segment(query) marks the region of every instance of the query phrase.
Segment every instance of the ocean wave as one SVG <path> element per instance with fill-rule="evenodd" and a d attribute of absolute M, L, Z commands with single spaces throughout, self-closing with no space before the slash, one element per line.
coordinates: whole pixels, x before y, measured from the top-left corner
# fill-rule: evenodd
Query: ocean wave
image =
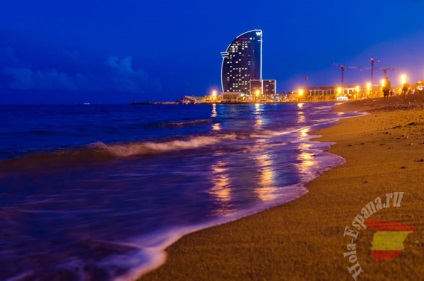
<path fill-rule="evenodd" d="M 144 156 L 160 154 L 168 152 L 175 152 L 185 150 L 197 149 L 209 147 L 230 141 L 244 140 L 249 139 L 265 139 L 287 135 L 304 130 L 310 131 L 315 125 L 301 128 L 291 127 L 281 130 L 266 130 L 254 131 L 230 132 L 219 134 L 191 136 L 192 137 L 182 137 L 169 140 L 157 140 L 111 144 L 107 144 L 101 141 L 89 144 L 85 147 L 55 151 L 43 151 L 33 152 L 25 156 L 0 161 L 0 170 L 8 170 L 18 168 L 36 168 L 95 162 L 102 162 L 125 157 Z M 233 142 L 232 149 L 237 145 Z"/>
<path fill-rule="evenodd" d="M 202 148 L 209 145 L 213 145 L 221 142 L 225 140 L 235 140 L 237 136 L 234 134 L 225 134 L 227 135 L 211 136 L 199 136 L 184 140 L 175 140 L 163 142 L 145 142 L 135 143 L 119 144 L 109 145 L 99 142 L 90 145 L 91 148 L 105 150 L 115 157 L 126 157 L 140 155 L 153 154 L 173 151 Z"/>
<path fill-rule="evenodd" d="M 194 136 L 189 138 L 164 141 L 150 141 L 115 144 L 106 144 L 102 142 L 98 142 L 90 144 L 86 147 L 74 149 L 56 151 L 52 152 L 37 152 L 26 156 L 0 161 L 0 170 L 27 169 L 38 169 L 55 166 L 63 166 L 73 164 L 106 161 L 126 157 L 148 155 L 185 150 L 196 149 L 202 148 L 220 143 L 224 141 L 229 141 L 236 140 L 238 136 L 234 133 L 206 136 Z"/>

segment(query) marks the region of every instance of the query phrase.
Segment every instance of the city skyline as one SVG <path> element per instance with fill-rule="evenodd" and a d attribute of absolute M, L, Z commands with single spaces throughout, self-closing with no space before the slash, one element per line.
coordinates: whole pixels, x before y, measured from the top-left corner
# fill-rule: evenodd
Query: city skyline
<path fill-rule="evenodd" d="M 214 89 L 220 89 L 220 71 L 222 59 L 219 54 L 237 34 L 257 28 L 265 31 L 263 76 L 277 80 L 277 92 L 292 90 L 307 85 L 316 86 L 340 84 L 340 70 L 333 63 L 357 66 L 369 66 L 370 57 L 379 61 L 378 66 L 398 69 L 387 73 L 394 84 L 399 83 L 398 78 L 402 73 L 408 74 L 411 82 L 424 78 L 424 58 L 421 54 L 421 46 L 424 40 L 420 19 L 424 3 L 420 1 L 358 1 L 354 4 L 329 1 L 317 3 L 313 1 L 293 2 L 264 1 L 258 6 L 253 1 L 213 2 L 198 2 L 186 0 L 177 3 L 170 1 L 141 3 L 131 0 L 125 0 L 118 3 L 107 3 L 97 0 L 87 2 L 77 1 L 65 4 L 49 0 L 34 2 L 26 0 L 18 0 L 0 3 L 0 103 L 74 103 L 81 102 L 104 103 L 126 103 L 132 101 L 175 100 L 184 95 L 194 94 L 199 95 L 208 94 Z M 351 69 L 345 71 L 345 84 L 369 83 L 369 72 Z M 375 81 L 379 81 L 384 74 L 380 70 L 375 72 Z"/>

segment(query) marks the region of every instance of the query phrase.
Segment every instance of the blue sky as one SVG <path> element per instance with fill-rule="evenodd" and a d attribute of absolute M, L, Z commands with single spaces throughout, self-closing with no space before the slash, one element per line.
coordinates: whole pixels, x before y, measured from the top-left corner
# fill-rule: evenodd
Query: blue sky
<path fill-rule="evenodd" d="M 0 3 L 0 103 L 127 103 L 132 101 L 173 100 L 189 94 L 203 95 L 215 88 L 220 89 L 220 76 L 221 58 L 220 54 L 236 36 L 248 30 L 263 29 L 263 77 L 277 80 L 278 92 L 296 89 L 303 85 L 305 76 L 309 76 L 308 85 L 329 85 L 340 83 L 340 71 L 333 63 L 349 65 L 369 66 L 369 59 L 373 57 L 379 60 L 381 67 L 397 67 L 397 71 L 388 74 L 395 85 L 401 73 L 407 73 L 412 81 L 424 78 L 424 31 L 423 26 L 424 2 L 419 0 L 359 1 L 250 1 L 223 1 L 171 0 L 143 1 L 127 0 L 115 1 L 85 0 L 63 1 L 41 0 L 37 1 L 15 0 Z M 370 71 L 346 70 L 346 83 L 367 83 L 370 79 Z M 376 80 L 382 77 L 382 71 L 376 71 Z"/>

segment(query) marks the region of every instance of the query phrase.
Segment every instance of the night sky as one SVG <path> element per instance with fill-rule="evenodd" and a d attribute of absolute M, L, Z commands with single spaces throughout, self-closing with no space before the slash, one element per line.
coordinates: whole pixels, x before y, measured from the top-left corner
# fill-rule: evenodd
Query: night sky
<path fill-rule="evenodd" d="M 356 66 L 369 66 L 371 56 L 380 61 L 379 67 L 395 67 L 399 70 L 388 72 L 393 84 L 397 84 L 401 73 L 407 73 L 412 83 L 424 77 L 424 2 L 420 0 L 362 1 L 280 1 L 238 1 L 161 0 L 151 1 L 122 0 L 118 1 L 96 0 L 59 1 L 55 0 L 15 0 L 0 2 L 0 104 L 33 103 L 128 103 L 132 101 L 173 101 L 185 95 L 206 95 L 213 89 L 220 89 L 221 52 L 225 50 L 234 38 L 245 31 L 256 29 L 263 29 L 263 79 L 277 79 L 277 92 L 293 90 L 305 84 L 304 76 L 309 76 L 308 85 L 331 85 L 340 83 L 340 70 L 333 63 Z M 365 83 L 370 81 L 370 70 L 347 69 L 345 83 Z M 379 81 L 383 75 L 383 71 L 375 71 L 375 80 Z"/>

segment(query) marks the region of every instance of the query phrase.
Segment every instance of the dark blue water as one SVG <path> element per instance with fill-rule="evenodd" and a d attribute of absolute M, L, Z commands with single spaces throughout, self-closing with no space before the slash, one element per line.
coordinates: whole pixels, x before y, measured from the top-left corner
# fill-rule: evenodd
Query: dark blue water
<path fill-rule="evenodd" d="M 332 112 L 333 104 L 329 103 L 312 104 L 244 105 L 104 105 L 36 106 L 0 106 L 0 280 L 131 280 L 164 262 L 164 248 L 183 235 L 198 229 L 232 220 L 296 199 L 307 192 L 303 185 L 324 171 L 343 162 L 342 158 L 322 152 L 331 144 L 311 141 L 309 132 L 333 124 L 346 114 Z"/>

